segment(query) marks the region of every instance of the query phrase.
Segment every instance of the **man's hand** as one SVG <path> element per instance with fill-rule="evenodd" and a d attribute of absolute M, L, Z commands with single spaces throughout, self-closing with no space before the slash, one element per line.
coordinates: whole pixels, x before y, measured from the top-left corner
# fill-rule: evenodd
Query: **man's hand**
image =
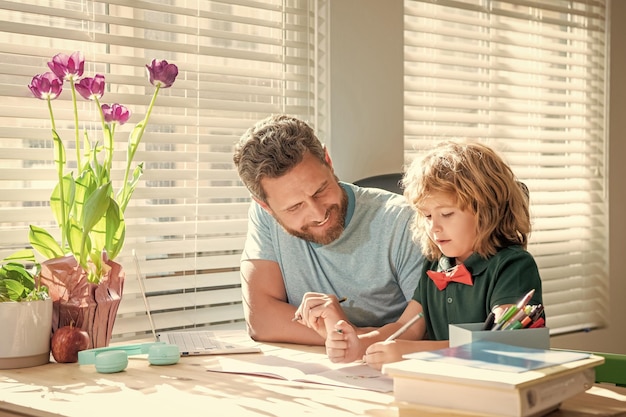
<path fill-rule="evenodd" d="M 302 302 L 296 311 L 294 319 L 314 330 L 325 340 L 328 333 L 333 331 L 336 323 L 340 320 L 347 321 L 347 317 L 340 305 L 340 300 L 334 295 L 330 295 L 321 293 L 309 292 L 304 295 Z"/>
<path fill-rule="evenodd" d="M 323 345 L 325 340 L 316 332 L 304 326 L 300 323 L 293 322 L 295 307 L 288 303 L 283 279 L 278 263 L 265 260 L 253 260 L 241 262 L 242 289 L 243 307 L 249 334 L 255 340 L 265 342 L 283 342 L 312 345 Z"/>

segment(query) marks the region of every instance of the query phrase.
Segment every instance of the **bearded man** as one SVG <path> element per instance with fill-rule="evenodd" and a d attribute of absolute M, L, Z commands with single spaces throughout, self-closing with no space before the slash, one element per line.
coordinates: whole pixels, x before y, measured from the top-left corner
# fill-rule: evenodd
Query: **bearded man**
<path fill-rule="evenodd" d="M 374 329 L 396 321 L 412 297 L 421 273 L 423 258 L 419 245 L 412 240 L 410 227 L 414 213 L 403 196 L 376 188 L 365 188 L 339 181 L 334 172 L 331 159 L 326 149 L 306 122 L 287 115 L 275 115 L 260 121 L 244 133 L 236 147 L 233 159 L 240 177 L 252 196 L 245 247 L 242 253 L 240 266 L 244 310 L 248 332 L 257 341 L 322 345 L 338 320 L 344 320 L 354 326 L 357 333 L 371 335 Z"/>

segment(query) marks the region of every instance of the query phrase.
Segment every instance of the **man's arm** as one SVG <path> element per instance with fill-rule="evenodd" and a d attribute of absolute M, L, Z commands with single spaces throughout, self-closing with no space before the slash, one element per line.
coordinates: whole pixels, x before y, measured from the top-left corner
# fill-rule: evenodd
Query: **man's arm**
<path fill-rule="evenodd" d="M 324 345 L 324 340 L 315 331 L 292 320 L 297 308 L 287 303 L 286 293 L 280 268 L 276 262 L 265 260 L 248 260 L 242 262 L 240 267 L 244 313 L 248 328 L 248 332 L 254 340 L 265 342 L 284 342 L 314 345 Z"/>

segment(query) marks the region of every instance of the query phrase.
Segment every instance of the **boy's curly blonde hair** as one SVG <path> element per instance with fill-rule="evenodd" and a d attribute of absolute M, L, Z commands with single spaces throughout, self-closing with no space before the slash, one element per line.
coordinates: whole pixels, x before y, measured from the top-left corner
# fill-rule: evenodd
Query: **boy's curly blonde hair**
<path fill-rule="evenodd" d="M 526 249 L 531 228 L 528 191 L 525 185 L 517 180 L 511 169 L 493 149 L 480 143 L 462 143 L 447 141 L 439 144 L 422 158 L 413 161 L 403 178 L 404 194 L 417 213 L 411 227 L 414 240 L 421 243 L 422 251 L 426 258 L 432 260 L 437 259 L 443 255 L 438 247 L 428 236 L 425 219 L 419 210 L 426 198 L 434 192 L 440 192 L 452 196 L 460 210 L 468 210 L 477 217 L 477 237 L 473 251 L 485 258 L 493 255 L 502 248 L 513 245 L 519 245 Z"/>

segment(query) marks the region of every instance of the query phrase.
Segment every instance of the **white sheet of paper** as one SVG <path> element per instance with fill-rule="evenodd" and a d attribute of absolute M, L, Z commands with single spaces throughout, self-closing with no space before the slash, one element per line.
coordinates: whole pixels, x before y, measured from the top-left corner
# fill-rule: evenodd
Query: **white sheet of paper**
<path fill-rule="evenodd" d="M 334 364 L 327 360 L 318 360 L 314 362 L 307 360 L 293 360 L 272 355 L 258 355 L 251 358 L 219 357 L 219 367 L 209 367 L 208 371 L 231 373 L 265 376 L 292 381 L 314 383 L 383 392 L 391 392 L 393 388 L 393 379 L 362 363 Z"/>

